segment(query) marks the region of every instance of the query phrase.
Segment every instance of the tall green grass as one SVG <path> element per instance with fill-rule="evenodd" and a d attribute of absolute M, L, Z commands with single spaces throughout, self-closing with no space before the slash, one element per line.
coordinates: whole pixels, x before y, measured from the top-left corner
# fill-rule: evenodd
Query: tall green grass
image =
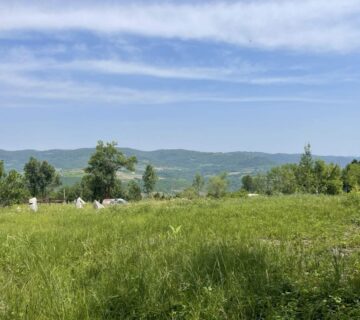
<path fill-rule="evenodd" d="M 0 319 L 304 319 L 360 319 L 360 201 L 357 197 L 293 196 L 287 197 L 219 200 L 146 202 L 96 212 L 92 209 L 77 210 L 71 206 L 41 206 L 38 213 L 29 213 L 25 207 L 0 209 Z"/>

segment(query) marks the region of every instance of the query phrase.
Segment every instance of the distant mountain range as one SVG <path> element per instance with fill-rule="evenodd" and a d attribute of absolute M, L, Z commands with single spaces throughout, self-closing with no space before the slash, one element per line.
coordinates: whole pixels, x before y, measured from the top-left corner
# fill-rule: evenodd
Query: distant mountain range
<path fill-rule="evenodd" d="M 298 162 L 301 156 L 300 154 L 272 154 L 257 152 L 236 152 L 222 153 L 202 152 L 183 150 L 169 150 L 143 151 L 127 148 L 120 148 L 122 152 L 128 156 L 137 156 L 138 162 L 135 177 L 140 177 L 146 164 L 150 163 L 156 167 L 160 179 L 158 185 L 158 191 L 173 191 L 180 190 L 191 184 L 192 179 L 195 174 L 199 173 L 207 177 L 218 174 L 222 172 L 227 172 L 231 183 L 232 189 L 238 188 L 241 183 L 241 177 L 246 174 L 252 174 L 269 170 L 272 167 L 288 163 L 294 163 Z M 89 159 L 95 148 L 83 148 L 74 150 L 56 150 L 40 151 L 32 150 L 10 151 L 0 150 L 0 160 L 4 160 L 6 170 L 15 169 L 21 172 L 25 164 L 31 156 L 41 160 L 46 160 L 54 166 L 62 173 L 64 182 L 70 184 L 80 179 L 82 174 L 82 169 L 86 167 Z M 332 162 L 344 167 L 356 157 L 326 156 L 314 156 L 314 158 L 319 158 L 329 163 Z M 122 176 L 125 180 L 135 176 L 124 172 Z"/>

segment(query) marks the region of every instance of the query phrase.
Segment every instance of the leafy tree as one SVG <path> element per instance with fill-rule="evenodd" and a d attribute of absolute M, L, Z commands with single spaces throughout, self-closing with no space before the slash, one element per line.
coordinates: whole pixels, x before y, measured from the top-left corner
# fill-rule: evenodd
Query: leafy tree
<path fill-rule="evenodd" d="M 127 188 L 127 193 L 126 191 L 127 197 L 126 195 L 127 200 L 132 201 L 138 201 L 142 199 L 141 190 L 140 186 L 139 185 L 136 181 L 132 180 L 128 183 Z"/>
<path fill-rule="evenodd" d="M 259 193 L 271 195 L 276 194 L 292 194 L 298 192 L 335 195 L 341 193 L 342 185 L 342 178 L 340 166 L 333 164 L 327 164 L 321 160 L 314 161 L 311 154 L 310 145 L 307 145 L 298 165 L 294 164 L 288 164 L 281 166 L 272 168 L 268 173 L 255 176 L 252 181 L 255 191 Z M 349 181 L 351 166 L 355 166 L 358 164 L 354 163 L 347 167 L 348 171 L 345 175 Z M 360 183 L 360 169 L 358 178 Z"/>
<path fill-rule="evenodd" d="M 28 188 L 31 195 L 37 197 L 39 196 L 46 197 L 50 191 L 61 184 L 59 175 L 56 172 L 55 168 L 46 161 L 39 161 L 35 158 L 31 157 L 24 167 L 25 179 Z"/>
<path fill-rule="evenodd" d="M 193 180 L 192 185 L 192 189 L 195 190 L 193 191 L 199 195 L 203 188 L 204 188 L 205 182 L 204 178 L 199 174 L 196 174 Z"/>
<path fill-rule="evenodd" d="M 144 188 L 145 193 L 150 194 L 154 189 L 158 178 L 154 168 L 150 165 L 147 165 L 144 173 L 142 177 Z"/>
<path fill-rule="evenodd" d="M 79 196 L 86 201 L 91 201 L 96 199 L 93 195 L 92 184 L 93 186 L 93 178 L 89 175 L 84 175 L 81 180 L 79 187 L 80 194 L 79 192 L 78 195 Z"/>
<path fill-rule="evenodd" d="M 39 188 L 40 186 L 40 192 L 42 196 L 42 197 L 46 197 L 50 191 L 57 187 L 61 185 L 59 173 L 58 175 L 55 169 L 55 168 L 46 161 L 43 161 L 40 166 L 40 175 L 41 173 Z"/>
<path fill-rule="evenodd" d="M 251 175 L 245 175 L 244 177 L 243 175 L 241 182 L 242 180 L 242 187 L 245 191 L 250 192 L 254 192 L 255 190 L 255 188 L 253 178 Z"/>
<path fill-rule="evenodd" d="M 223 174 L 216 176 L 210 178 L 208 184 L 208 195 L 215 198 L 220 198 L 226 195 L 228 187 L 227 173 L 223 173 Z"/>
<path fill-rule="evenodd" d="M 355 160 L 345 168 L 342 175 L 343 181 L 344 190 L 345 192 L 358 191 L 360 188 L 360 163 L 356 160 Z"/>
<path fill-rule="evenodd" d="M 290 164 L 285 165 L 273 168 L 270 171 L 267 175 L 267 194 L 276 194 L 278 193 L 283 194 L 294 194 L 297 190 L 297 186 L 296 175 L 297 165 Z"/>
<path fill-rule="evenodd" d="M 11 170 L 7 175 L 3 174 L 3 177 L 0 182 L 0 205 L 7 206 L 15 204 L 19 204 L 23 202 L 29 196 L 28 191 L 26 188 L 25 182 L 22 175 L 15 170 Z"/>
<path fill-rule="evenodd" d="M 304 152 L 299 163 L 297 173 L 297 182 L 299 186 L 301 191 L 305 193 L 313 193 L 315 192 L 314 171 L 313 172 L 314 166 L 314 162 L 311 151 L 311 147 L 309 143 L 304 149 Z"/>
<path fill-rule="evenodd" d="M 117 172 L 123 168 L 132 171 L 134 170 L 134 166 L 137 162 L 136 157 L 131 157 L 127 158 L 121 151 L 116 148 L 117 142 L 105 143 L 103 141 L 99 141 L 96 147 L 96 151 L 91 157 L 88 163 L 88 167 L 84 170 L 87 174 L 85 182 L 86 181 L 90 190 L 91 190 L 93 199 L 102 199 L 111 197 L 112 194 L 117 185 Z"/>
<path fill-rule="evenodd" d="M 26 179 L 27 186 L 31 195 L 31 196 L 35 196 L 35 197 L 40 195 L 40 181 L 41 177 L 40 170 L 41 165 L 40 161 L 39 161 L 33 157 L 31 157 L 24 167 L 25 181 Z"/>
<path fill-rule="evenodd" d="M 122 184 L 121 180 L 117 179 L 115 183 L 115 185 L 110 195 L 110 198 L 124 198 L 126 194 Z"/>
<path fill-rule="evenodd" d="M 333 195 L 341 193 L 343 182 L 342 184 L 341 170 L 338 165 L 331 164 L 327 165 L 324 161 L 320 160 L 316 160 L 314 165 L 315 187 L 316 193 L 321 194 L 328 194 Z"/>
<path fill-rule="evenodd" d="M 271 194 L 271 191 L 268 185 L 268 178 L 266 174 L 257 174 L 253 179 L 254 188 L 255 192 L 262 194 Z"/>

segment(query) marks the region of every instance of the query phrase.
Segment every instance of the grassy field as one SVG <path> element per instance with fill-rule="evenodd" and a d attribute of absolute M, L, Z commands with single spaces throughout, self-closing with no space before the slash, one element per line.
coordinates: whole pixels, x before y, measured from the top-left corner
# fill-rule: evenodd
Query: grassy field
<path fill-rule="evenodd" d="M 304 196 L 288 197 L 191 201 L 145 202 L 124 207 L 107 209 L 98 213 L 92 209 L 77 210 L 71 206 L 42 206 L 37 214 L 30 214 L 26 208 L 0 208 L 0 319 L 241 319 L 360 319 L 360 199 L 355 196 L 328 197 Z"/>

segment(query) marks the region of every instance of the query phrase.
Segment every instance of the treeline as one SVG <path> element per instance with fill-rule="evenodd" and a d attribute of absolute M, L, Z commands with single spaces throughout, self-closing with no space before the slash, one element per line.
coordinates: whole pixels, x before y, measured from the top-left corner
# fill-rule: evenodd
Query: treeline
<path fill-rule="evenodd" d="M 16 170 L 12 170 L 6 173 L 4 167 L 4 162 L 0 160 L 0 205 L 5 206 L 22 203 L 29 197 L 32 196 L 45 198 L 53 190 L 60 185 L 60 177 L 56 171 L 55 168 L 45 161 L 39 161 L 36 159 L 31 157 L 24 167 L 24 175 L 20 174 Z"/>
<path fill-rule="evenodd" d="M 228 195 L 229 182 L 227 178 L 227 174 L 223 173 L 216 176 L 211 177 L 206 181 L 204 177 L 199 174 L 195 175 L 191 186 L 185 189 L 181 192 L 176 195 L 176 197 L 184 198 L 193 199 L 204 196 L 215 198 L 220 198 L 224 197 Z"/>
<path fill-rule="evenodd" d="M 132 180 L 124 186 L 118 176 L 119 170 L 125 169 L 134 172 L 137 161 L 136 157 L 127 157 L 120 151 L 116 148 L 117 142 L 106 143 L 99 141 L 95 151 L 91 156 L 89 160 L 88 165 L 85 169 L 85 174 L 80 182 L 72 186 L 61 187 L 61 182 L 60 177 L 55 168 L 46 161 L 40 161 L 32 157 L 29 160 L 25 165 L 23 175 L 13 169 L 6 174 L 3 161 L 0 161 L 0 205 L 5 206 L 22 203 L 30 197 L 36 197 L 44 201 L 50 201 L 50 199 L 62 200 L 66 202 L 71 201 L 80 196 L 86 201 L 97 200 L 102 200 L 106 198 L 123 198 L 127 200 L 138 200 L 142 199 L 142 193 L 149 195 L 154 191 L 155 185 L 158 178 L 154 168 L 149 164 L 146 168 L 141 181 L 137 179 Z"/>
<path fill-rule="evenodd" d="M 321 160 L 314 160 L 312 156 L 310 145 L 307 145 L 299 163 L 297 164 L 288 164 L 273 168 L 267 173 L 254 176 L 247 175 L 242 178 L 243 189 L 248 192 L 271 195 L 282 194 L 293 194 L 298 193 L 335 195 L 346 192 L 358 191 L 360 186 L 360 162 L 355 160 L 343 169 L 339 166 L 334 164 L 328 164 Z"/>
<path fill-rule="evenodd" d="M 60 178 L 54 167 L 47 162 L 32 158 L 25 164 L 23 175 L 14 170 L 5 174 L 4 163 L 0 160 L 0 205 L 4 206 L 21 203 L 30 197 L 36 197 L 45 201 L 51 198 L 68 202 L 80 197 L 87 201 L 97 200 L 101 201 L 106 198 L 121 198 L 131 201 L 140 201 L 144 195 L 163 198 L 171 197 L 157 193 L 153 193 L 158 177 L 152 165 L 148 164 L 141 179 L 134 179 L 125 184 L 118 178 L 118 172 L 122 170 L 134 171 L 137 161 L 136 157 L 127 157 L 116 147 L 116 142 L 106 143 L 99 141 L 94 152 L 89 159 L 88 165 L 84 170 L 85 174 L 81 181 L 72 186 L 61 187 Z M 204 196 L 216 198 L 241 196 L 253 193 L 271 195 L 283 194 L 288 195 L 298 193 L 335 195 L 345 192 L 347 193 L 360 191 L 360 161 L 355 160 L 343 169 L 338 165 L 326 163 L 322 160 L 314 160 L 311 152 L 311 148 L 308 144 L 298 164 L 288 164 L 276 167 L 265 173 L 254 176 L 247 175 L 242 178 L 242 188 L 235 192 L 228 192 L 229 182 L 225 173 L 206 179 L 198 173 L 194 178 L 192 185 L 174 196 L 192 199 Z"/>
<path fill-rule="evenodd" d="M 177 196 L 192 199 L 201 196 L 206 196 L 214 198 L 247 196 L 249 194 L 278 195 L 289 195 L 298 193 L 309 194 L 316 194 L 337 195 L 344 192 L 348 193 L 360 191 L 360 161 L 355 160 L 343 169 L 338 165 L 332 163 L 328 164 L 322 160 L 315 160 L 312 155 L 311 150 L 311 146 L 307 145 L 298 164 L 288 164 L 272 168 L 270 171 L 253 176 L 247 175 L 242 178 L 242 187 L 234 192 L 228 192 L 229 182 L 225 173 L 210 178 L 206 181 L 201 175 L 196 175 L 191 186 L 180 193 Z"/>

